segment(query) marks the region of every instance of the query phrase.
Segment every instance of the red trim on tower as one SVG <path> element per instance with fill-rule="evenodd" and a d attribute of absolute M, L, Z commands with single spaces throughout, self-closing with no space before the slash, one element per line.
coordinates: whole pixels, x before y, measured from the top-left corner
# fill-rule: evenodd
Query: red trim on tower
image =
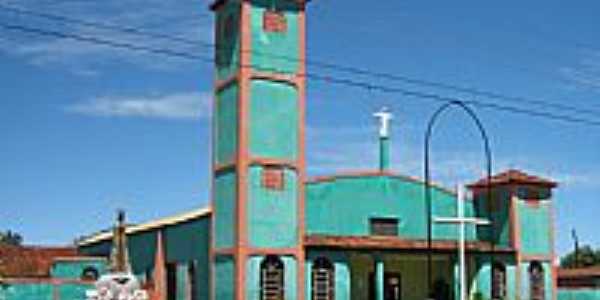
<path fill-rule="evenodd" d="M 297 206 L 298 222 L 298 239 L 296 259 L 297 261 L 297 295 L 298 299 L 305 299 L 305 250 L 304 246 L 305 226 L 305 185 L 306 177 L 305 136 L 306 102 L 306 78 L 304 75 L 306 71 L 306 24 L 305 3 L 302 2 L 298 16 L 299 50 L 299 58 L 298 73 L 295 79 L 298 92 L 298 136 L 299 140 L 298 163 L 298 178 L 297 182 L 298 186 L 298 202 Z"/>
<path fill-rule="evenodd" d="M 250 65 L 251 61 L 251 4 L 247 1 L 243 1 L 241 5 L 239 27 L 240 25 L 240 65 L 238 79 L 239 84 L 238 115 L 238 140 L 237 163 L 237 205 L 235 259 L 235 300 L 244 300 L 245 296 L 246 281 L 245 279 L 246 263 L 248 254 L 247 249 L 248 242 L 247 229 L 247 211 L 249 152 L 249 128 L 248 119 L 249 111 L 251 70 L 241 66 Z"/>

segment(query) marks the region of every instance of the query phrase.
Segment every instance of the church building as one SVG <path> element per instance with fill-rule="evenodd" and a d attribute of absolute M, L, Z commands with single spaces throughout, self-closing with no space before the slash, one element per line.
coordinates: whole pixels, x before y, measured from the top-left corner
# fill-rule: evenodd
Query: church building
<path fill-rule="evenodd" d="M 306 173 L 305 121 L 306 107 L 306 7 L 311 4 L 304 0 L 218 0 L 210 6 L 215 15 L 215 68 L 211 198 L 209 207 L 127 228 L 129 254 L 134 272 L 146 286 L 165 286 L 167 300 L 421 300 L 432 298 L 439 300 L 459 299 L 459 228 L 458 224 L 434 222 L 436 217 L 457 217 L 457 195 L 453 189 L 431 185 L 431 208 L 425 198 L 427 186 L 422 180 L 393 172 L 389 166 L 388 113 L 382 112 L 380 165 L 370 170 L 309 178 Z M 556 182 L 514 170 L 509 170 L 484 179 L 475 178 L 468 188 L 470 197 L 461 200 L 466 218 L 489 220 L 489 225 L 466 224 L 465 237 L 467 296 L 474 300 L 557 300 L 552 197 Z M 109 257 L 112 233 L 100 233 L 81 241 L 77 247 L 83 255 Z M 165 274 L 163 278 L 155 278 L 155 274 Z"/>

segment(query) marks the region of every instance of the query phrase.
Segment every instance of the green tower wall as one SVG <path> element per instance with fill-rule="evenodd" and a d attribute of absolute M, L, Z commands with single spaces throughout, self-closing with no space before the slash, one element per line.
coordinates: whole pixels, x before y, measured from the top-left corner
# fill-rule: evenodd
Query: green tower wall
<path fill-rule="evenodd" d="M 517 205 L 519 217 L 519 223 L 521 235 L 521 250 L 524 255 L 548 256 L 552 254 L 553 245 L 551 245 L 552 226 L 550 217 L 551 215 L 551 205 L 550 201 L 542 201 L 528 202 L 523 200 L 519 200 Z"/>
<path fill-rule="evenodd" d="M 298 180 L 296 172 L 289 170 L 284 170 L 284 188 L 281 190 L 268 190 L 263 187 L 261 182 L 263 167 L 258 166 L 254 166 L 250 168 L 249 177 L 249 189 L 248 214 L 249 222 L 248 226 L 249 242 L 252 247 L 284 248 L 296 246 L 298 240 L 298 232 L 296 226 L 298 221 L 297 204 L 296 198 L 298 193 L 296 181 Z"/>

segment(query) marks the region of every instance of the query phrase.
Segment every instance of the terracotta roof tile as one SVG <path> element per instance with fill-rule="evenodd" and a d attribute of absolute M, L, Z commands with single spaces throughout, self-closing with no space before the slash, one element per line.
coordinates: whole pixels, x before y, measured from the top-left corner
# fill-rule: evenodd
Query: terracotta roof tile
<path fill-rule="evenodd" d="M 491 177 L 491 185 L 517 184 L 521 184 L 538 185 L 553 188 L 557 186 L 557 183 L 553 181 L 536 176 L 531 175 L 519 170 L 512 169 L 499 173 Z M 488 183 L 488 178 L 482 178 L 476 182 L 468 185 L 469 188 L 485 187 Z"/>
<path fill-rule="evenodd" d="M 20 247 L 8 245 L 0 245 L 0 278 L 16 278 L 39 277 L 48 277 L 55 258 L 62 258 L 78 256 L 76 248 L 72 247 Z"/>
<path fill-rule="evenodd" d="M 571 269 L 565 268 L 559 268 L 558 271 L 558 278 L 560 279 L 573 278 L 592 277 L 596 277 L 600 278 L 600 267 L 589 267 L 587 268 L 575 268 Z"/>

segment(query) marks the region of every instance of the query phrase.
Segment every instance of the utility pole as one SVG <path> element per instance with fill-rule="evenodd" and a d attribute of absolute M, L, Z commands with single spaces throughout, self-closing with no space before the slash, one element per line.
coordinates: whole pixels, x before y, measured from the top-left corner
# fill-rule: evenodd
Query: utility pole
<path fill-rule="evenodd" d="M 574 257 L 575 255 L 574 262 L 574 267 L 577 268 L 579 267 L 579 240 L 575 228 L 573 228 L 571 232 L 571 235 L 574 242 Z"/>
<path fill-rule="evenodd" d="M 492 223 L 488 220 L 479 218 L 466 218 L 464 215 L 464 203 L 466 199 L 463 185 L 457 185 L 457 195 L 456 199 L 457 213 L 457 217 L 437 217 L 433 220 L 439 223 L 459 224 L 459 245 L 458 249 L 459 267 L 459 300 L 467 300 L 466 266 L 466 241 L 465 234 L 466 224 L 472 224 L 476 226 L 481 225 L 489 225 Z"/>

